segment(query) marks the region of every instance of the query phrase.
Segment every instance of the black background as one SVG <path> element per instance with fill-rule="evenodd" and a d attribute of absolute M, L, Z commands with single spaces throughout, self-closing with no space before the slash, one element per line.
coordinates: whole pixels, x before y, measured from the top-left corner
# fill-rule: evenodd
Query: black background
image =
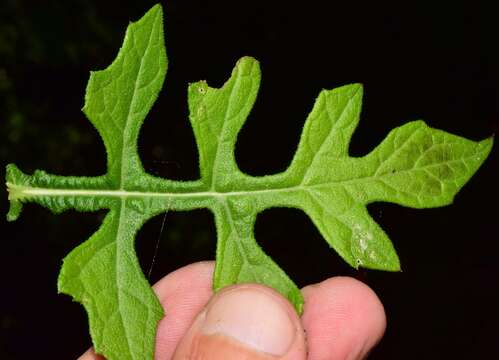
<path fill-rule="evenodd" d="M 463 1 L 401 2 L 366 1 L 289 2 L 273 1 L 210 1 L 172 0 L 164 3 L 167 50 L 170 62 L 165 85 L 141 132 L 140 153 L 146 169 L 159 176 L 180 179 L 194 179 L 198 176 L 196 148 L 187 118 L 186 83 L 205 79 L 213 86 L 221 86 L 239 57 L 250 54 L 260 60 L 264 79 L 257 103 L 239 137 L 236 155 L 241 170 L 257 176 L 284 170 L 291 159 L 300 135 L 302 124 L 320 90 L 355 82 L 363 82 L 365 93 L 362 120 L 354 136 L 350 154 L 359 156 L 368 152 L 384 138 L 390 129 L 411 120 L 424 119 L 430 126 L 479 141 L 499 130 L 499 76 L 498 27 L 492 3 Z M 498 211 L 498 154 L 496 145 L 488 161 L 448 207 L 418 211 L 390 204 L 370 204 L 369 212 L 391 237 L 399 254 L 404 272 L 390 273 L 349 269 L 327 245 L 309 219 L 298 210 L 272 209 L 258 216 L 255 238 L 301 287 L 334 275 L 350 275 L 364 280 L 375 290 L 385 305 L 388 321 L 387 333 L 371 359 L 460 359 L 499 358 L 497 325 L 499 320 Z M 0 160 L 3 165 L 12 162 L 28 173 L 37 168 L 64 175 L 97 175 L 105 172 L 105 150 L 97 134 L 80 111 L 89 71 L 106 67 L 116 56 L 128 21 L 140 18 L 155 1 L 28 1 L 2 0 L 0 7 Z M 11 224 L 2 220 L 0 247 L 0 359 L 58 358 L 75 358 L 90 345 L 85 310 L 66 295 L 57 295 L 56 280 L 62 257 L 97 230 L 103 214 L 67 212 L 57 216 L 38 206 L 28 204 L 19 220 Z M 159 253 L 150 279 L 152 283 L 179 266 L 214 257 L 215 234 L 212 216 L 208 211 L 167 214 L 166 229 L 159 239 Z M 140 232 L 136 247 L 143 268 L 147 273 L 163 219 L 162 215 L 150 220 Z M 5 214 L 8 206 L 6 191 L 2 195 L 0 214 Z"/>

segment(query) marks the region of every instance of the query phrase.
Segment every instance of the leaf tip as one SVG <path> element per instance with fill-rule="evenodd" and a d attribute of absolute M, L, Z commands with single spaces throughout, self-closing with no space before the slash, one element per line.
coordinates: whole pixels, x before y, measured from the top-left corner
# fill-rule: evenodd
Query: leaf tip
<path fill-rule="evenodd" d="M 337 95 L 347 98 L 345 99 L 360 101 L 362 100 L 364 90 L 362 83 L 353 83 L 330 89 L 323 89 L 320 94 L 325 94 L 326 96 L 331 95 Z"/>
<path fill-rule="evenodd" d="M 351 83 L 353 84 L 349 84 L 338 87 L 332 90 L 344 91 L 348 91 L 352 93 L 354 95 L 362 95 L 364 90 L 364 87 L 362 83 Z"/>
<path fill-rule="evenodd" d="M 494 135 L 493 135 L 485 139 L 474 143 L 474 147 L 472 155 L 472 159 L 474 164 L 467 180 L 472 177 L 477 170 L 481 167 L 488 157 L 492 149 L 494 142 Z"/>
<path fill-rule="evenodd" d="M 494 144 L 495 138 L 495 134 L 492 134 L 491 136 L 479 142 L 479 146 L 484 154 L 484 160 L 487 158 Z"/>
<path fill-rule="evenodd" d="M 398 256 L 396 261 L 397 262 L 395 262 L 389 266 L 388 266 L 384 269 L 383 269 L 384 271 L 397 272 L 402 272 L 402 270 L 399 259 L 398 260 Z"/>
<path fill-rule="evenodd" d="M 261 73 L 259 61 L 254 58 L 250 56 L 242 56 L 236 63 L 232 72 L 232 77 L 239 76 L 250 76 L 255 77 L 259 80 L 261 77 Z"/>
<path fill-rule="evenodd" d="M 243 56 L 238 60 L 236 64 L 236 68 L 248 68 L 250 69 L 254 67 L 258 67 L 259 69 L 259 61 L 253 57 L 249 56 Z"/>
<path fill-rule="evenodd" d="M 364 85 L 361 83 L 351 83 L 353 84 L 345 85 L 353 89 L 354 90 L 363 92 L 364 88 Z"/>
<path fill-rule="evenodd" d="M 161 20 L 163 16 L 163 9 L 161 4 L 159 3 L 158 3 L 154 5 L 138 20 L 136 21 L 131 21 L 130 24 L 135 24 L 144 20 L 150 17 L 152 17 L 159 16 Z"/>
<path fill-rule="evenodd" d="M 372 252 L 370 256 L 359 258 L 356 259 L 353 263 L 349 262 L 348 263 L 357 270 L 361 268 L 384 271 L 395 272 L 401 272 L 400 260 L 394 248 L 391 245 L 389 248 L 385 248 L 382 252 L 378 251 L 376 256 Z M 376 261 L 372 261 L 376 259 Z"/>

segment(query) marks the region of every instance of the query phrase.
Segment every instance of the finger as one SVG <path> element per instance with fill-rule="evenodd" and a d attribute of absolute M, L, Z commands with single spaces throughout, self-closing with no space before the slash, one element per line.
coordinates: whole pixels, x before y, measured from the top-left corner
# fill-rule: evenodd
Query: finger
<path fill-rule="evenodd" d="M 307 335 L 309 354 L 308 360 L 345 359 L 363 359 L 382 337 L 386 326 L 386 319 L 383 306 L 376 294 L 366 285 L 352 278 L 346 277 L 335 277 L 315 285 L 308 286 L 301 290 L 305 299 L 304 313 L 301 319 Z"/>
<path fill-rule="evenodd" d="M 304 333 L 298 316 L 291 304 L 283 297 L 274 290 L 262 285 L 252 284 L 241 284 L 225 288 L 217 293 L 198 316 L 180 343 L 174 355 L 173 360 L 186 359 L 214 359 L 221 360 L 228 359 L 235 360 L 239 359 L 252 360 L 304 360 L 306 356 L 306 350 Z"/>
<path fill-rule="evenodd" d="M 214 262 L 200 262 L 188 265 L 169 274 L 156 283 L 153 288 L 165 311 L 165 317 L 159 322 L 157 331 L 155 357 L 156 360 L 170 360 L 179 341 L 192 323 L 196 315 L 201 311 L 213 294 L 212 289 L 212 277 Z M 90 349 L 78 359 L 81 360 L 103 360 L 103 358 L 95 354 L 94 349 Z"/>
<path fill-rule="evenodd" d="M 156 338 L 156 343 L 155 360 L 170 360 L 178 343 L 193 322 L 195 317 L 205 306 L 213 295 L 212 284 L 212 277 L 214 266 L 214 261 L 209 261 L 191 264 L 175 271 L 166 276 L 156 283 L 153 287 L 165 311 L 165 316 L 159 323 Z"/>
<path fill-rule="evenodd" d="M 104 360 L 104 358 L 98 355 L 96 355 L 93 349 L 94 348 L 89 348 L 84 354 L 80 356 L 77 360 Z"/>

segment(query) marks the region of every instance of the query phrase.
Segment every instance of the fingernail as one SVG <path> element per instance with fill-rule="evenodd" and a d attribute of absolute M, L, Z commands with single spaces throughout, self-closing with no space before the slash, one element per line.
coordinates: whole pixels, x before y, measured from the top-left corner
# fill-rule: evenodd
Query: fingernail
<path fill-rule="evenodd" d="M 229 337 L 256 351 L 279 356 L 286 354 L 292 343 L 296 332 L 295 327 L 284 304 L 277 296 L 266 290 L 251 288 L 239 288 L 220 294 L 208 307 L 204 324 L 202 326 L 202 332 L 207 335 L 217 334 Z"/>

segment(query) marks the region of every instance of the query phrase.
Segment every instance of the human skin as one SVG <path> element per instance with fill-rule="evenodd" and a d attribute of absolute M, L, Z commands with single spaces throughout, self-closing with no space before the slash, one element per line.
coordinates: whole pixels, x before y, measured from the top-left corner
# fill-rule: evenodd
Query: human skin
<path fill-rule="evenodd" d="M 211 287 L 214 262 L 199 262 L 184 267 L 167 275 L 153 287 L 167 315 L 159 322 L 157 334 L 155 360 L 200 359 L 236 359 L 259 360 L 271 359 L 290 360 L 363 359 L 384 335 L 386 319 L 382 304 L 374 292 L 366 285 L 350 277 L 334 277 L 313 285 L 306 286 L 302 291 L 305 300 L 304 311 L 300 318 L 286 299 L 272 289 L 258 284 L 240 284 L 223 289 L 214 295 Z M 224 329 L 224 317 L 227 323 L 236 321 L 239 333 L 236 337 L 223 335 L 234 328 Z M 90 348 L 79 360 L 103 360 Z M 254 333 L 244 327 L 256 327 L 259 337 L 255 338 Z M 249 333 L 249 337 L 242 341 L 235 340 Z"/>

